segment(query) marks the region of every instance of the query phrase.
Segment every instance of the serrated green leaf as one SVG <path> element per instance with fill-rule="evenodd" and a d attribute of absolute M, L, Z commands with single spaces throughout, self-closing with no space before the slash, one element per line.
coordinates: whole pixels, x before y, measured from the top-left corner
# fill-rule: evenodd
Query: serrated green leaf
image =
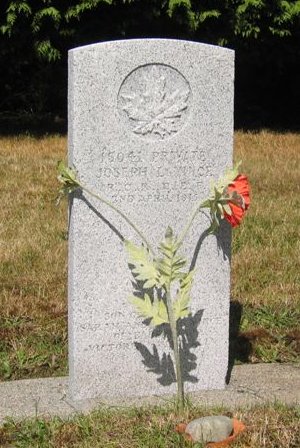
<path fill-rule="evenodd" d="M 190 297 L 187 295 L 182 295 L 180 291 L 179 291 L 173 304 L 174 315 L 176 321 L 181 318 L 187 317 L 189 314 L 189 305 Z"/>
<path fill-rule="evenodd" d="M 176 268 L 181 268 L 186 264 L 186 260 L 179 256 L 175 256 L 173 261 L 172 266 L 174 266 Z"/>
<path fill-rule="evenodd" d="M 159 246 L 159 250 L 163 257 L 158 259 L 156 263 L 157 268 L 160 274 L 161 286 L 169 282 L 169 283 L 177 279 L 181 279 L 183 274 L 180 270 L 186 263 L 186 260 L 177 254 L 180 244 L 177 239 L 174 235 L 172 230 L 169 226 L 165 234 L 165 239 Z"/>
<path fill-rule="evenodd" d="M 146 295 L 145 293 L 144 299 L 137 297 L 133 295 L 128 298 L 129 302 L 136 308 L 137 313 L 146 318 L 152 318 L 152 303 L 150 298 L 147 293 Z"/>
<path fill-rule="evenodd" d="M 180 284 L 181 289 L 186 291 L 186 292 L 190 293 L 190 292 L 192 285 L 194 277 L 195 271 L 196 270 L 192 270 L 185 274 L 185 275 Z"/>
<path fill-rule="evenodd" d="M 71 168 L 66 166 L 63 161 L 59 161 L 57 165 L 58 175 L 58 180 L 66 187 L 70 189 L 72 188 L 74 189 L 79 187 L 80 185 L 78 180 L 77 179 L 77 175 L 75 170 Z"/>
<path fill-rule="evenodd" d="M 155 326 L 160 325 L 164 323 L 168 323 L 169 322 L 167 310 L 165 304 L 162 300 L 155 299 L 152 304 L 149 294 L 145 294 L 144 298 L 140 298 L 133 295 L 129 297 L 129 301 L 135 308 L 137 313 L 142 317 L 146 319 L 151 319 L 150 324 Z"/>
<path fill-rule="evenodd" d="M 59 161 L 57 165 L 58 174 L 57 178 L 62 185 L 62 186 L 59 190 L 58 195 L 56 200 L 56 204 L 59 205 L 60 202 L 63 197 L 68 195 L 73 192 L 79 188 L 80 188 L 80 184 L 78 180 L 77 181 L 77 176 L 76 171 L 71 168 L 66 166 L 63 161 Z"/>
<path fill-rule="evenodd" d="M 129 264 L 132 264 L 134 267 L 132 271 L 136 279 L 140 281 L 144 282 L 143 287 L 146 288 L 151 288 L 159 284 L 159 280 L 160 274 L 156 267 L 156 262 L 152 258 L 150 254 L 148 249 L 144 246 L 138 246 L 131 242 L 126 239 L 125 244 L 126 250 L 129 256 Z"/>
<path fill-rule="evenodd" d="M 163 300 L 154 300 L 153 307 L 153 320 L 152 318 L 151 324 L 156 326 L 165 323 L 169 323 L 169 320 L 166 306 Z"/>
<path fill-rule="evenodd" d="M 194 271 L 191 271 L 183 277 L 180 283 L 180 288 L 178 292 L 175 300 L 173 306 L 174 313 L 176 321 L 181 318 L 187 317 L 190 313 L 189 307 L 190 297 L 190 293 L 193 281 Z"/>

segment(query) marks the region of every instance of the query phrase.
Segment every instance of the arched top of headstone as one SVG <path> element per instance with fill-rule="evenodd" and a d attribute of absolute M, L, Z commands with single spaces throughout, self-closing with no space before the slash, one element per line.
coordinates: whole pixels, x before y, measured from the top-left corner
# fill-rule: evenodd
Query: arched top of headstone
<path fill-rule="evenodd" d="M 137 47 L 135 48 L 141 47 L 145 50 L 145 47 L 163 46 L 165 47 L 170 46 L 173 50 L 175 47 L 182 48 L 194 48 L 198 50 L 196 51 L 208 52 L 211 54 L 223 54 L 225 55 L 234 54 L 234 50 L 219 46 L 198 42 L 180 39 L 151 38 L 146 38 L 144 39 L 124 39 L 100 42 L 92 44 L 82 46 L 74 48 L 69 50 L 69 52 L 94 51 L 100 49 L 112 50 L 117 49 L 121 47 Z"/>

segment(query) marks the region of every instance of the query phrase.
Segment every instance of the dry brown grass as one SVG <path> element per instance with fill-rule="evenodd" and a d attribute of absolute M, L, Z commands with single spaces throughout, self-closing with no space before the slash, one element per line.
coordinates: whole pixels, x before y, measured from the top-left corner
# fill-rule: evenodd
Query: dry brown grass
<path fill-rule="evenodd" d="M 0 304 L 1 309 L 0 376 L 10 378 L 37 375 L 48 375 L 49 371 L 65 372 L 66 344 L 66 243 L 64 239 L 66 228 L 66 207 L 56 208 L 54 204 L 57 187 L 56 178 L 56 162 L 65 154 L 67 139 L 56 137 L 38 139 L 26 138 L 2 138 L 0 142 L 0 177 L 1 181 L 0 238 L 0 281 L 1 285 Z"/>
<path fill-rule="evenodd" d="M 251 341 L 252 351 L 249 359 L 253 361 L 285 361 L 299 358 L 300 353 L 297 337 L 290 339 L 288 332 L 294 329 L 296 335 L 300 320 L 300 213 L 300 134 L 281 134 L 265 131 L 257 133 L 236 132 L 235 137 L 235 160 L 243 160 L 243 169 L 249 176 L 252 187 L 252 203 L 245 221 L 241 227 L 234 232 L 232 270 L 232 295 L 235 300 L 239 300 L 244 307 L 242 323 L 242 329 L 248 331 L 263 328 L 269 332 L 270 339 L 261 338 Z"/>
<path fill-rule="evenodd" d="M 240 227 L 235 234 L 233 264 L 233 285 L 232 290 L 233 296 L 255 306 L 272 303 L 279 308 L 286 307 L 294 308 L 296 303 L 299 307 L 300 287 L 300 216 L 299 212 L 300 204 L 300 134 L 278 134 L 265 131 L 258 133 L 247 133 L 237 132 L 235 136 L 235 160 L 243 160 L 243 169 L 249 176 L 252 187 L 252 203 L 245 224 Z"/>
<path fill-rule="evenodd" d="M 300 408 L 290 408 L 277 404 L 263 407 L 257 407 L 250 410 L 237 412 L 237 417 L 246 423 L 246 431 L 240 437 L 235 446 L 237 448 L 284 448 L 297 448 L 300 444 L 300 428 L 299 424 Z"/>
<path fill-rule="evenodd" d="M 189 407 L 183 416 L 177 415 L 172 407 L 139 409 L 102 409 L 85 416 L 77 416 L 65 422 L 57 418 L 45 420 L 36 419 L 22 422 L 9 422 L 0 429 L 0 443 L 2 447 L 19 446 L 25 448 L 40 448 L 45 447 L 65 448 L 69 447 L 78 448 L 169 448 L 173 447 L 188 448 L 192 446 L 182 435 L 177 433 L 175 429 L 176 425 L 181 422 L 187 423 L 195 418 L 207 415 L 225 415 L 238 418 L 246 425 L 246 431 L 238 436 L 235 442 L 231 446 L 238 448 L 300 448 L 300 429 L 299 425 L 300 409 L 296 407 L 288 407 L 278 404 L 274 404 L 269 406 L 240 409 L 233 413 L 225 409 L 205 409 L 197 407 Z M 193 445 L 199 448 L 203 446 L 199 443 Z"/>
<path fill-rule="evenodd" d="M 59 208 L 54 206 L 57 187 L 56 176 L 56 162 L 66 156 L 66 137 L 48 137 L 37 139 L 26 137 L 0 138 L 0 184 L 1 198 L 0 223 L 0 379 L 66 374 L 66 268 L 67 264 L 66 247 L 67 220 L 65 203 Z M 277 341 L 271 344 L 268 340 L 265 349 L 256 352 L 254 360 L 290 360 L 296 358 L 299 345 L 295 338 L 300 314 L 300 240 L 299 236 L 300 220 L 300 134 L 277 134 L 265 131 L 256 134 L 237 132 L 235 138 L 235 159 L 243 159 L 243 169 L 249 176 L 252 186 L 252 205 L 242 226 L 234 232 L 232 272 L 232 296 L 244 305 L 243 329 L 248 331 L 257 327 L 266 328 Z"/>
<path fill-rule="evenodd" d="M 62 243 L 62 236 L 66 228 L 65 210 L 54 207 L 55 194 L 57 187 L 55 176 L 56 161 L 61 157 L 65 150 L 65 140 L 58 138 L 49 138 L 37 140 L 29 138 L 17 139 L 1 139 L 1 162 L 2 203 L 1 212 L 1 262 L 7 274 L 1 281 L 4 288 L 5 311 L 4 316 L 24 315 L 28 316 L 30 309 L 30 316 L 34 318 L 44 316 L 45 311 L 54 315 L 65 311 L 65 304 L 64 295 L 58 290 L 65 286 L 66 258 L 66 244 Z"/>

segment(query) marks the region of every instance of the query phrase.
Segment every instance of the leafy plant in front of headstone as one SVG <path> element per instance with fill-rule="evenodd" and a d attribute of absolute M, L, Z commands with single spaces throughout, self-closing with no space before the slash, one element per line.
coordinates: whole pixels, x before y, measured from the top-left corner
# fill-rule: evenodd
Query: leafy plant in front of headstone
<path fill-rule="evenodd" d="M 76 172 L 71 168 L 65 166 L 63 162 L 59 162 L 58 167 L 59 174 L 58 178 L 62 185 L 59 194 L 58 203 L 61 197 L 80 189 L 104 203 L 124 218 L 127 223 L 131 226 L 141 239 L 143 243 L 139 246 L 125 238 L 124 243 L 132 273 L 136 282 L 141 282 L 143 291 L 136 292 L 128 298 L 138 314 L 151 325 L 155 327 L 166 324 L 170 327 L 177 385 L 177 402 L 179 410 L 183 409 L 185 401 L 184 394 L 184 385 L 180 355 L 180 349 L 178 337 L 177 326 L 179 320 L 187 317 L 191 314 L 190 309 L 191 291 L 193 280 L 194 270 L 182 270 L 188 261 L 180 255 L 179 251 L 188 232 L 195 218 L 203 208 L 208 208 L 210 212 L 210 225 L 205 234 L 217 233 L 221 220 L 226 219 L 233 228 L 240 223 L 250 203 L 248 180 L 246 176 L 239 174 L 239 165 L 227 171 L 223 177 L 211 185 L 211 191 L 208 199 L 197 204 L 181 234 L 177 238 L 170 226 L 166 230 L 164 239 L 158 246 L 158 253 L 155 252 L 139 228 L 117 207 L 109 201 L 85 186 L 78 180 Z"/>
<path fill-rule="evenodd" d="M 127 240 L 125 244 L 129 259 L 129 263 L 133 266 L 132 272 L 136 280 L 142 282 L 145 293 L 142 298 L 132 294 L 129 300 L 135 308 L 136 312 L 143 318 L 149 320 L 151 326 L 158 326 L 164 324 L 169 324 L 171 332 L 178 391 L 178 401 L 179 407 L 182 407 L 184 402 L 184 394 L 180 354 L 177 331 L 177 321 L 182 318 L 187 317 L 190 313 L 189 307 L 190 299 L 190 293 L 192 285 L 194 271 L 185 272 L 181 269 L 186 265 L 186 260 L 177 253 L 182 243 L 175 236 L 171 227 L 167 227 L 164 240 L 160 243 L 158 249 L 159 253 L 157 257 L 152 256 L 145 246 L 139 247 Z M 170 296 L 174 285 L 177 285 L 177 291 L 174 299 Z M 145 290 L 151 288 L 153 295 L 153 301 Z"/>

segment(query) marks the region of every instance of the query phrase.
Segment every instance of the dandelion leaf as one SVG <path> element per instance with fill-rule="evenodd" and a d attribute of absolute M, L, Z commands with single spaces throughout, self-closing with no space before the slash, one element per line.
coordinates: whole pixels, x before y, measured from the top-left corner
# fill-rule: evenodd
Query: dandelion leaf
<path fill-rule="evenodd" d="M 165 236 L 165 240 L 160 244 L 159 249 L 160 253 L 164 256 L 157 260 L 156 265 L 161 277 L 161 283 L 162 285 L 166 283 L 171 282 L 177 279 L 181 279 L 185 274 L 181 273 L 181 268 L 186 264 L 186 260 L 178 255 L 177 254 L 180 244 L 174 235 L 172 229 L 168 226 Z"/>
<path fill-rule="evenodd" d="M 150 254 L 148 249 L 144 246 L 138 246 L 129 241 L 125 241 L 125 245 L 129 258 L 129 264 L 133 264 L 132 272 L 136 280 L 143 282 L 143 287 L 147 289 L 156 286 L 159 282 L 159 271 L 157 270 L 155 261 L 152 258 Z"/>
<path fill-rule="evenodd" d="M 173 305 L 174 313 L 176 321 L 181 318 L 187 317 L 190 313 L 189 307 L 190 299 L 190 294 L 194 275 L 194 271 L 192 270 L 181 279 L 180 283 L 180 287 Z"/>
<path fill-rule="evenodd" d="M 129 302 L 134 306 L 137 313 L 142 317 L 146 319 L 151 319 L 150 324 L 156 326 L 169 322 L 168 315 L 165 303 L 161 300 L 156 299 L 152 302 L 148 294 L 145 294 L 143 299 L 133 295 L 129 297 Z"/>

